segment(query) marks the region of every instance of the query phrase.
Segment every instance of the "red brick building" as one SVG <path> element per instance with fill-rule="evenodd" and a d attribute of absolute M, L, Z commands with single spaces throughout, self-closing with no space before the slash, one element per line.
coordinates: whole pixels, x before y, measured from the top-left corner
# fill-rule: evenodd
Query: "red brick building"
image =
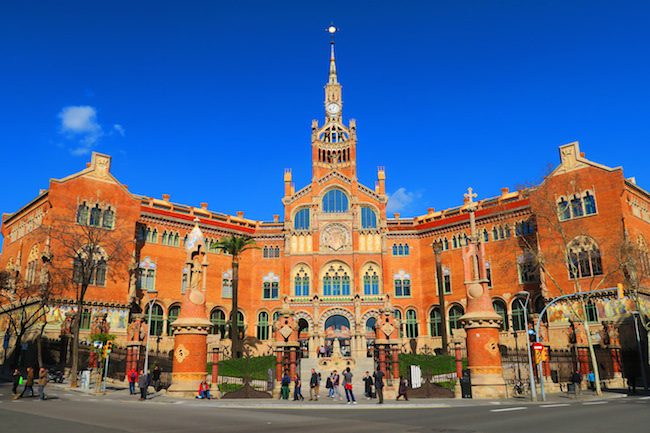
<path fill-rule="evenodd" d="M 180 298 L 186 283 L 184 241 L 197 217 L 208 244 L 207 305 L 214 328 L 209 340 L 226 339 L 225 327 L 231 304 L 231 259 L 214 248 L 213 242 L 228 234 L 252 235 L 260 248 L 243 254 L 240 271 L 240 311 L 246 334 L 261 339 L 260 352 L 270 351 L 271 322 L 285 301 L 298 314 L 302 343 L 312 354 L 319 346 L 339 337 L 350 351 L 364 353 L 373 336 L 371 329 L 379 309 L 389 300 L 401 322 L 404 350 L 427 352 L 441 346 L 441 328 L 463 335 L 460 320 L 466 304 L 461 252 L 469 234 L 469 218 L 464 205 L 442 210 L 428 209 L 425 214 L 412 218 L 386 214 L 386 171 L 379 167 L 374 188 L 363 185 L 357 177 L 356 122 L 343 120 L 342 88 L 338 81 L 332 45 L 329 79 L 325 87 L 325 122 L 312 121 L 312 182 L 296 190 L 290 169 L 284 171 L 283 219 L 276 215 L 270 222 L 245 219 L 244 214 L 226 215 L 210 209 L 206 202 L 198 206 L 176 203 L 167 195 L 157 198 L 132 193 L 111 172 L 111 156 L 94 153 L 87 168 L 63 179 L 51 180 L 49 188 L 15 212 L 2 215 L 3 244 L 0 267 L 21 280 L 33 281 L 42 265 L 39 259 L 47 245 L 42 230 L 58 218 L 115 232 L 128 249 L 132 265 L 117 270 L 110 266 L 93 280 L 82 319 L 82 337 L 87 337 L 92 314 L 105 311 L 119 345 L 124 339 L 131 312 L 144 310 L 150 288 L 158 291 L 150 331 L 159 336 L 153 349 L 172 350 L 171 325 L 180 310 Z M 485 251 L 495 309 L 504 319 L 502 339 L 506 346 L 513 345 L 513 329 L 525 341 L 525 325 L 516 294 L 524 290 L 531 294 L 531 312 L 539 311 L 549 299 L 563 293 L 609 287 L 625 281 L 620 251 L 625 241 L 639 247 L 638 273 L 640 282 L 647 283 L 649 270 L 647 242 L 650 237 L 650 194 L 625 177 L 622 168 L 609 168 L 586 159 L 575 142 L 560 147 L 560 165 L 537 187 L 520 191 L 502 190 L 499 195 L 478 200 L 477 221 Z M 590 321 L 618 321 L 638 306 L 604 297 L 592 301 L 587 312 Z M 562 307 L 550 309 L 551 345 L 568 346 L 566 331 L 571 322 L 571 312 Z M 59 293 L 48 316 L 47 333 L 57 336 L 66 311 L 72 310 L 73 292 Z M 447 322 L 441 323 L 433 242 L 440 241 Z M 55 238 L 50 240 L 54 263 L 63 259 Z M 73 270 L 72 261 L 57 266 Z M 0 334 L 7 327 L 0 318 Z"/>

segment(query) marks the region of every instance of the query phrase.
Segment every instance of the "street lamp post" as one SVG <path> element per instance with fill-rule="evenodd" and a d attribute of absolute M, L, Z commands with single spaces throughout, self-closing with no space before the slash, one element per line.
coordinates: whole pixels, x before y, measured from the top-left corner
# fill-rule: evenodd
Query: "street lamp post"
<path fill-rule="evenodd" d="M 436 277 L 437 281 L 441 324 L 440 328 L 441 332 L 442 355 L 447 355 L 448 351 L 448 341 L 444 293 L 444 288 L 442 274 L 441 254 L 443 247 L 442 240 L 437 240 L 432 243 L 433 252 L 435 256 L 436 266 Z"/>
<path fill-rule="evenodd" d="M 641 341 L 640 336 L 638 324 L 638 318 L 640 314 L 638 311 L 632 311 L 633 318 L 637 345 L 637 348 L 639 355 L 641 370 L 644 387 L 644 391 L 648 391 L 648 383 L 646 375 L 646 369 L 645 362 L 641 345 Z"/>
<path fill-rule="evenodd" d="M 536 402 L 537 398 L 536 384 L 535 382 L 531 351 L 530 345 L 530 341 L 528 341 L 528 306 L 530 298 L 530 292 L 523 291 L 516 294 L 518 295 L 516 299 L 520 304 L 523 308 L 524 312 L 524 319 L 526 330 L 526 341 L 528 360 L 529 372 L 531 395 L 531 400 Z M 526 301 L 522 303 L 521 297 L 525 297 Z M 515 335 L 515 339 L 517 338 Z"/>
<path fill-rule="evenodd" d="M 153 305 L 154 305 L 157 299 L 157 292 L 155 289 L 146 290 L 149 295 L 154 297 L 148 302 L 148 333 L 145 348 L 144 374 L 148 374 L 149 354 L 149 345 L 151 334 L 152 329 L 151 328 L 151 322 Z"/>

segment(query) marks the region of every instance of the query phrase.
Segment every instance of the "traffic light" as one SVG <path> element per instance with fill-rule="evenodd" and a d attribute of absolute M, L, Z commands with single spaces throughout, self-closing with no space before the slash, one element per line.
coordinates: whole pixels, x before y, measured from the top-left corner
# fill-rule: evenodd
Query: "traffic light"
<path fill-rule="evenodd" d="M 110 353 L 111 353 L 112 349 L 113 343 L 112 341 L 107 341 L 106 346 L 107 352 Z"/>
<path fill-rule="evenodd" d="M 622 283 L 618 283 L 617 286 L 617 296 L 619 300 L 622 300 L 625 296 L 624 291 L 624 287 Z"/>

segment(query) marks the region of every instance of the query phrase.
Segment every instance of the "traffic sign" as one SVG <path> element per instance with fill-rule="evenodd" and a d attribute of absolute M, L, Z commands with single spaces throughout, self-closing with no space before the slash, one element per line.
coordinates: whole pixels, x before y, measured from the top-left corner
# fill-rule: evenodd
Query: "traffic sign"
<path fill-rule="evenodd" d="M 533 344 L 533 349 L 536 351 L 542 351 L 544 347 L 542 343 L 537 342 Z"/>

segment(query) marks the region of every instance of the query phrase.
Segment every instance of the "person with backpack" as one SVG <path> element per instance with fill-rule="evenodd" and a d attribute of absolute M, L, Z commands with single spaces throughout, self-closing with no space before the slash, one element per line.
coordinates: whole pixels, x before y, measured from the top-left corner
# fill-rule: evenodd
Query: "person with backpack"
<path fill-rule="evenodd" d="M 138 374 L 137 369 L 133 368 L 128 372 L 127 376 L 129 387 L 130 395 L 134 395 L 136 394 L 135 387 L 136 383 L 138 383 Z"/>
<path fill-rule="evenodd" d="M 326 382 L 326 388 L 328 391 L 328 398 L 332 398 L 333 396 L 332 373 L 331 375 L 327 377 Z"/>
<path fill-rule="evenodd" d="M 294 390 L 293 401 L 303 401 L 304 397 L 301 392 L 301 380 L 300 376 L 296 373 L 294 380 Z"/>
<path fill-rule="evenodd" d="M 576 371 L 571 375 L 570 382 L 573 384 L 574 388 L 574 392 L 575 396 L 579 396 L 581 389 L 581 384 L 582 378 L 581 374 L 577 371 Z"/>
<path fill-rule="evenodd" d="M 152 374 L 152 384 L 156 392 L 160 391 L 161 387 L 160 388 L 160 383 L 161 373 L 162 371 L 158 364 L 156 363 L 153 369 Z"/>
<path fill-rule="evenodd" d="M 331 377 L 332 387 L 332 398 L 334 399 L 338 398 L 338 400 L 342 400 L 342 399 L 339 388 L 340 382 L 340 377 L 336 370 L 334 370 Z"/>
<path fill-rule="evenodd" d="M 315 369 L 311 368 L 310 387 L 310 396 L 309 400 L 312 401 L 318 401 L 319 393 L 320 379 L 319 381 L 318 373 L 316 373 Z"/>

